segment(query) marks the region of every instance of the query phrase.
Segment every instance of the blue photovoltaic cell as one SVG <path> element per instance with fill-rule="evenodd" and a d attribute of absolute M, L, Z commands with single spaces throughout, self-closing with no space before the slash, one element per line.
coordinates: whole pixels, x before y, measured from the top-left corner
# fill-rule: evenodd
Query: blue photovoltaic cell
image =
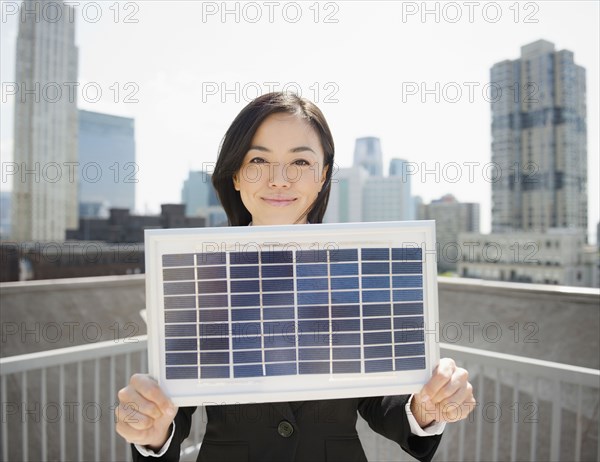
<path fill-rule="evenodd" d="M 348 248 L 321 250 L 222 252 L 162 255 L 165 332 L 165 370 L 168 379 L 215 379 L 308 374 L 376 373 L 397 370 L 419 370 L 425 367 L 422 249 L 377 247 L 360 249 Z"/>
<path fill-rule="evenodd" d="M 230 275 L 231 279 L 257 278 L 259 277 L 259 270 L 258 266 L 230 266 Z"/>
<path fill-rule="evenodd" d="M 293 291 L 293 287 L 294 283 L 293 279 L 266 279 L 262 281 L 262 291 L 265 292 L 288 291 Z"/>
<path fill-rule="evenodd" d="M 296 252 L 296 263 L 308 263 L 327 262 L 327 252 L 323 250 L 301 250 Z"/>
<path fill-rule="evenodd" d="M 198 362 L 198 354 L 194 352 L 195 353 L 166 353 L 166 365 L 196 365 Z"/>
<path fill-rule="evenodd" d="M 222 252 L 217 252 L 213 253 L 200 253 L 196 254 L 196 263 L 198 266 L 213 265 L 222 265 L 226 263 L 226 253 Z"/>
<path fill-rule="evenodd" d="M 261 315 L 260 308 L 251 309 L 249 308 L 242 309 L 232 309 L 232 321 L 256 320 L 260 320 Z"/>
<path fill-rule="evenodd" d="M 360 298 L 360 295 L 358 291 L 331 291 L 331 303 L 335 305 L 339 304 L 358 303 Z M 327 292 L 325 292 L 325 296 L 329 296 Z"/>
<path fill-rule="evenodd" d="M 305 278 L 301 279 L 298 279 L 297 284 L 297 290 L 300 291 L 323 290 L 328 290 L 329 286 L 329 280 L 326 278 Z"/>
<path fill-rule="evenodd" d="M 231 281 L 230 285 L 230 289 L 231 293 L 257 292 L 261 291 L 260 290 L 260 280 L 257 279 L 253 280 L 235 280 Z"/>
<path fill-rule="evenodd" d="M 212 322 L 210 323 L 228 321 L 228 310 L 224 309 L 213 309 L 201 308 L 198 313 L 198 321 L 201 323 L 205 323 Z"/>
<path fill-rule="evenodd" d="M 165 311 L 165 323 L 192 322 L 197 322 L 197 314 L 196 310 L 175 310 L 173 311 Z"/>
<path fill-rule="evenodd" d="M 358 273 L 358 263 L 342 263 L 338 264 L 330 264 L 330 272 L 331 276 L 356 276 Z"/>
<path fill-rule="evenodd" d="M 227 280 L 209 280 L 207 281 L 198 281 L 198 293 L 202 294 L 215 293 L 227 293 L 228 289 L 227 288 Z"/>
<path fill-rule="evenodd" d="M 394 303 L 394 316 L 404 315 L 408 315 L 423 314 L 423 303 Z"/>
<path fill-rule="evenodd" d="M 331 310 L 333 319 L 334 318 L 356 317 L 360 317 L 360 305 L 342 305 L 338 306 L 332 306 Z"/>
<path fill-rule="evenodd" d="M 274 350 L 265 350 L 265 362 L 287 362 L 296 360 L 296 349 L 276 349 Z"/>
<path fill-rule="evenodd" d="M 363 316 L 367 317 L 374 316 L 391 316 L 391 304 L 379 304 L 375 305 L 371 304 L 372 305 L 363 305 Z"/>
<path fill-rule="evenodd" d="M 262 277 L 264 278 L 287 277 L 293 276 L 293 265 L 265 265 L 260 268 Z"/>
<path fill-rule="evenodd" d="M 361 349 L 354 347 L 345 347 L 343 348 L 333 348 L 333 360 L 340 359 L 361 359 Z"/>
<path fill-rule="evenodd" d="M 188 280 L 194 280 L 195 278 L 194 267 L 188 268 L 175 268 L 163 269 L 163 281 Z"/>
<path fill-rule="evenodd" d="M 271 364 L 266 364 L 266 369 L 267 375 L 271 376 L 286 375 L 297 375 L 297 368 L 296 363 L 273 363 Z"/>
<path fill-rule="evenodd" d="M 165 326 L 165 337 L 197 337 L 197 326 L 194 324 L 188 323 L 190 324 L 171 324 Z"/>
<path fill-rule="evenodd" d="M 222 352 L 204 352 L 200 353 L 200 360 L 201 364 L 225 364 L 229 362 L 229 352 L 225 351 L 226 352 Z"/>
<path fill-rule="evenodd" d="M 392 274 L 422 274 L 422 263 L 418 262 L 410 262 L 406 263 L 402 262 L 392 262 Z"/>
<path fill-rule="evenodd" d="M 197 267 L 197 279 L 222 279 L 226 278 L 227 270 L 227 266 L 207 266 L 203 267 Z"/>
<path fill-rule="evenodd" d="M 361 250 L 362 261 L 377 260 L 390 260 L 390 248 L 365 248 Z"/>
<path fill-rule="evenodd" d="M 385 288 L 390 288 L 390 276 L 366 276 L 362 278 L 362 289 Z"/>
<path fill-rule="evenodd" d="M 331 277 L 331 290 L 357 289 L 359 288 L 359 279 L 356 277 Z"/>
<path fill-rule="evenodd" d="M 280 308 L 263 308 L 263 319 L 267 320 L 284 319 L 294 319 L 294 307 L 282 307 Z"/>
<path fill-rule="evenodd" d="M 163 267 L 169 267 L 194 266 L 194 254 L 172 254 L 170 255 L 162 255 L 162 261 Z"/>
<path fill-rule="evenodd" d="M 422 260 L 422 250 L 419 248 L 392 248 L 392 260 Z"/>
<path fill-rule="evenodd" d="M 172 282 L 170 283 L 166 282 L 163 287 L 164 287 L 164 295 L 172 295 L 191 294 L 195 294 L 195 282 Z"/>
<path fill-rule="evenodd" d="M 198 367 L 166 367 L 166 379 L 198 379 Z"/>
<path fill-rule="evenodd" d="M 336 249 L 329 251 L 329 261 L 332 262 L 357 261 L 358 259 L 358 249 Z"/>
<path fill-rule="evenodd" d="M 290 251 L 271 251 L 269 252 L 262 252 L 260 258 L 261 263 L 293 263 L 293 253 Z"/>
<path fill-rule="evenodd" d="M 195 296 L 172 296 L 164 298 L 164 306 L 166 310 L 172 308 L 176 309 L 181 308 L 195 308 L 196 304 L 196 300 Z"/>
<path fill-rule="evenodd" d="M 333 361 L 333 373 L 361 373 L 361 365 L 360 361 Z"/>
<path fill-rule="evenodd" d="M 255 265 L 258 264 L 258 252 L 230 252 L 230 265 L 246 264 L 250 265 L 251 264 Z"/>
<path fill-rule="evenodd" d="M 321 318 L 329 318 L 329 308 L 326 304 L 322 306 L 303 306 L 298 308 L 298 319 Z"/>
<path fill-rule="evenodd" d="M 319 277 L 328 276 L 327 264 L 307 264 L 305 265 L 297 265 L 296 270 L 298 278 L 307 277 Z"/>

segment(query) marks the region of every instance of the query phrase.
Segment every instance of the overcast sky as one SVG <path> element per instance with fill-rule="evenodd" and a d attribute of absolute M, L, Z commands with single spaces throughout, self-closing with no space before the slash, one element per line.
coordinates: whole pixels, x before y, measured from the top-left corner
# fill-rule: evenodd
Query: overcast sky
<path fill-rule="evenodd" d="M 587 69 L 588 176 L 590 232 L 598 223 L 599 83 L 599 1 L 501 2 L 426 2 L 429 13 L 423 16 L 423 2 L 227 2 L 229 13 L 223 16 L 223 2 L 141 1 L 134 2 L 81 2 L 76 9 L 76 43 L 79 49 L 79 108 L 135 118 L 136 154 L 139 167 L 136 204 L 137 212 L 157 213 L 161 203 L 180 202 L 181 186 L 190 169 L 197 169 L 215 161 L 220 141 L 234 117 L 250 99 L 271 89 L 296 88 L 320 107 L 329 121 L 336 143 L 336 163 L 341 167 L 351 166 L 355 138 L 374 135 L 381 139 L 386 173 L 390 158 L 399 157 L 415 163 L 412 192 L 427 201 L 452 192 L 459 200 L 480 202 L 483 232 L 490 229 L 491 184 L 486 166 L 491 160 L 490 106 L 489 71 L 494 62 L 520 57 L 520 47 L 541 38 L 553 42 L 557 48 L 574 51 L 576 63 Z M 1 113 L 1 152 L 3 164 L 12 160 L 14 100 L 4 94 L 5 82 L 13 82 L 18 15 L 9 14 L 20 2 L 2 2 L 1 59 L 3 98 Z M 11 183 L 2 179 L 1 190 L 11 189 Z M 95 102 L 97 88 L 103 96 Z M 80 90 L 87 84 L 88 94 Z"/>

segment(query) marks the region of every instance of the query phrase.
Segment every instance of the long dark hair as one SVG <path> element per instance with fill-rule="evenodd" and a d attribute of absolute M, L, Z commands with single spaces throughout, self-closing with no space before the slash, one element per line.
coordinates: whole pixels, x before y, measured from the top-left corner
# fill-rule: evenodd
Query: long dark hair
<path fill-rule="evenodd" d="M 219 154 L 212 177 L 212 182 L 218 197 L 227 215 L 229 226 L 246 226 L 251 222 L 252 218 L 250 213 L 243 204 L 239 191 L 234 190 L 233 176 L 241 168 L 244 158 L 250 147 L 255 133 L 264 120 L 273 113 L 286 113 L 296 115 L 307 121 L 319 136 L 324 154 L 324 168 L 327 168 L 325 181 L 313 204 L 299 217 L 299 221 L 305 217 L 311 223 L 321 223 L 326 210 L 330 192 L 334 158 L 334 141 L 325 118 L 319 108 L 312 102 L 293 93 L 279 92 L 272 92 L 258 97 L 249 103 L 237 116 L 227 131 L 221 143 Z"/>

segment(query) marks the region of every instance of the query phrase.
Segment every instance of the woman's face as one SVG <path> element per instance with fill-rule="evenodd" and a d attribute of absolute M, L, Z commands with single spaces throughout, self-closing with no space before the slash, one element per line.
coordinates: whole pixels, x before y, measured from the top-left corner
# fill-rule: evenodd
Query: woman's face
<path fill-rule="evenodd" d="M 235 189 L 240 192 L 242 201 L 252 216 L 253 225 L 294 224 L 303 213 L 311 206 L 321 189 L 326 177 L 326 168 L 324 168 L 324 154 L 318 134 L 306 121 L 292 114 L 277 113 L 267 117 L 259 127 L 252 140 L 250 149 L 246 154 L 240 169 L 233 177 Z M 307 223 L 305 217 L 298 223 Z"/>

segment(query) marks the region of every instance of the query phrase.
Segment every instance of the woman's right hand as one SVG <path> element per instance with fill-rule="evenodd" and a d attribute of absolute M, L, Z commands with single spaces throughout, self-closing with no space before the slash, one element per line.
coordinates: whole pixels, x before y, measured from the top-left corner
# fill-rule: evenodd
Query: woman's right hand
<path fill-rule="evenodd" d="M 115 409 L 116 421 L 116 432 L 130 443 L 146 446 L 153 450 L 158 451 L 165 443 L 170 435 L 170 428 L 178 409 L 163 392 L 157 382 L 147 374 L 134 374 L 131 378 L 129 384 L 118 392 L 119 404 Z"/>

